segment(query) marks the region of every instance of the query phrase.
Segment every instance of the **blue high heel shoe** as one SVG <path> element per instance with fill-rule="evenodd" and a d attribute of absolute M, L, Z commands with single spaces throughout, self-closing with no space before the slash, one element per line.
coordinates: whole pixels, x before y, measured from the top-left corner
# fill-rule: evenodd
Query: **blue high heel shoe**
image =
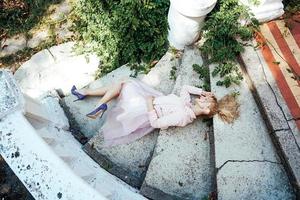
<path fill-rule="evenodd" d="M 77 97 L 76 101 L 75 99 L 74 102 L 85 99 L 85 97 L 88 95 L 79 94 L 81 93 L 77 92 L 77 89 L 75 85 L 73 85 L 73 87 L 71 89 L 71 93 Z"/>
<path fill-rule="evenodd" d="M 102 104 L 94 110 L 91 112 L 85 115 L 88 117 L 94 119 L 96 119 L 99 114 L 101 113 L 101 116 L 100 117 L 101 119 L 104 113 L 107 109 L 108 105 L 107 107 L 107 104 L 103 103 L 105 104 Z"/>

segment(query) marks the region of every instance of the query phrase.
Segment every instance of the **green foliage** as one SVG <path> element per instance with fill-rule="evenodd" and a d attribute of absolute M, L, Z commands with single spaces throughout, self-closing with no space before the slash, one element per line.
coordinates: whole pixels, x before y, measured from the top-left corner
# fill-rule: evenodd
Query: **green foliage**
<path fill-rule="evenodd" d="M 138 73 L 145 73 L 145 74 L 149 72 L 151 68 L 150 64 L 146 63 L 132 63 L 128 66 L 130 66 L 130 68 L 133 72 L 134 73 L 130 76 L 135 77 L 137 77 Z M 100 73 L 99 76 L 101 75 Z"/>
<path fill-rule="evenodd" d="M 176 80 L 177 76 L 176 71 L 177 73 L 177 69 L 176 66 L 172 66 L 172 68 L 170 72 L 170 79 L 172 80 Z"/>
<path fill-rule="evenodd" d="M 283 3 L 284 3 L 284 7 L 287 12 L 292 14 L 296 13 L 300 11 L 300 0 L 284 0 Z"/>
<path fill-rule="evenodd" d="M 210 85 L 210 79 L 209 70 L 208 66 L 203 65 L 201 66 L 197 64 L 193 64 L 192 66 L 194 71 L 195 71 L 199 74 L 199 78 L 203 80 L 203 85 L 201 86 L 199 86 L 205 90 L 205 91 L 209 91 L 211 90 Z"/>
<path fill-rule="evenodd" d="M 219 75 L 223 80 L 218 81 L 217 85 L 222 85 L 229 87 L 232 83 L 237 84 L 242 80 L 242 75 L 238 71 L 238 67 L 234 63 L 237 55 L 244 50 L 244 46 L 242 41 L 247 40 L 253 37 L 253 33 L 258 27 L 258 21 L 252 17 L 248 9 L 244 6 L 240 5 L 238 0 L 220 0 L 211 14 L 208 18 L 203 28 L 203 35 L 206 40 L 201 48 L 202 53 L 204 53 L 209 58 L 207 64 L 214 63 L 219 64 L 217 68 L 213 71 L 213 76 Z M 241 20 L 245 22 L 249 22 L 249 25 L 244 25 L 240 22 Z"/>
<path fill-rule="evenodd" d="M 112 0 L 114 1 L 104 0 L 99 1 L 91 0 L 79 0 L 74 11 L 76 20 L 74 29 L 79 32 L 78 37 L 80 41 L 78 47 L 79 52 L 95 52 L 101 58 L 101 70 L 98 75 L 103 75 L 113 70 L 126 63 L 149 63 L 154 60 L 159 58 L 165 53 L 167 46 L 167 31 L 168 27 L 167 20 L 167 15 L 169 4 L 169 0 Z M 134 64 L 133 68 L 138 70 L 147 71 L 146 67 L 151 65 L 145 64 L 141 68 L 139 64 Z"/>
<path fill-rule="evenodd" d="M 212 77 L 213 75 L 214 77 L 219 74 L 220 77 L 224 79 L 217 81 L 217 85 L 219 86 L 223 86 L 228 87 L 233 83 L 238 85 L 243 78 L 243 77 L 238 68 L 236 64 L 232 62 L 225 62 L 227 63 L 222 63 L 220 64 L 216 67 L 215 68 L 212 73 Z"/>
<path fill-rule="evenodd" d="M 55 4 L 61 2 L 61 0 L 13 0 L 15 1 L 9 0 L 0 0 L 0 38 L 5 36 L 10 36 L 18 33 L 22 33 L 28 31 L 38 23 L 47 9 L 51 4 Z"/>

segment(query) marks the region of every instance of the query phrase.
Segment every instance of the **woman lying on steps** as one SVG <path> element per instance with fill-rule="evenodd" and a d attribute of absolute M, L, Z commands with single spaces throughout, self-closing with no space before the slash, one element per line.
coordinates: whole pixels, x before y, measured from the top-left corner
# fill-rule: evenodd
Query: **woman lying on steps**
<path fill-rule="evenodd" d="M 111 146 L 119 144 L 129 143 L 151 132 L 156 128 L 165 129 L 171 126 L 178 126 L 182 127 L 192 122 L 198 116 L 211 117 L 218 112 L 218 106 L 216 98 L 212 93 L 203 91 L 202 89 L 195 87 L 186 85 L 181 88 L 180 96 L 173 94 L 165 95 L 142 82 L 135 79 L 127 79 L 112 85 L 99 88 L 92 90 L 77 90 L 74 85 L 71 91 L 78 99 L 76 100 L 82 100 L 89 96 L 102 96 L 98 106 L 92 112 L 87 114 L 87 117 L 95 119 L 99 114 L 102 118 L 103 113 L 107 110 L 107 105 L 106 103 L 115 98 L 117 98 L 117 104 L 108 112 L 106 120 L 100 131 L 103 133 L 106 146 Z M 198 96 L 192 102 L 190 94 Z"/>

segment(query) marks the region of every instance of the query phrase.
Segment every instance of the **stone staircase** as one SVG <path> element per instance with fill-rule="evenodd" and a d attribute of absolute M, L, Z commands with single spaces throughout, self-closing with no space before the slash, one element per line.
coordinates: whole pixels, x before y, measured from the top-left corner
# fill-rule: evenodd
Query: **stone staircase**
<path fill-rule="evenodd" d="M 291 199 L 295 198 L 286 174 L 273 146 L 266 127 L 252 96 L 250 89 L 244 81 L 240 87 L 222 88 L 216 86 L 216 78 L 211 77 L 212 91 L 216 93 L 218 99 L 230 92 L 241 91 L 241 117 L 232 125 L 225 124 L 218 117 L 214 117 L 212 125 L 199 119 L 184 128 L 170 128 L 166 130 L 156 131 L 132 143 L 108 148 L 103 147 L 103 136 L 97 132 L 105 119 L 90 120 L 83 116 L 97 104 L 97 98 L 91 98 L 83 102 L 73 102 L 74 98 L 72 95 L 64 98 L 63 103 L 69 114 L 69 118 L 76 124 L 84 135 L 91 139 L 82 148 L 91 157 L 103 168 L 139 190 L 145 197 L 156 200 L 164 199 L 203 199 L 213 197 L 217 194 L 219 199 L 250 199 L 255 192 L 257 199 Z M 197 86 L 202 85 L 198 74 L 191 69 L 193 64 L 203 65 L 202 59 L 199 50 L 193 47 L 186 47 L 182 57 L 178 59 L 168 52 L 147 75 L 137 77 L 143 81 L 166 94 L 171 93 L 179 94 L 181 87 L 186 84 Z M 127 66 L 123 66 L 104 77 L 92 83 L 88 87 L 93 88 L 116 81 L 125 76 L 130 76 L 131 72 Z M 177 69 L 177 77 L 175 81 L 170 79 L 170 72 L 174 65 Z M 108 106 L 113 106 L 113 102 Z"/>
<path fill-rule="evenodd" d="M 132 143 L 108 148 L 103 147 L 103 137 L 98 132 L 105 119 L 106 115 L 101 119 L 91 120 L 84 116 L 97 104 L 98 98 L 89 98 L 84 101 L 73 102 L 75 96 L 67 95 L 59 101 L 68 118 L 71 129 L 58 129 L 54 126 L 41 126 L 33 120 L 31 122 L 40 135 L 72 170 L 87 183 L 102 194 L 108 199 L 138 199 L 143 198 L 135 193 L 137 192 L 150 199 L 158 200 L 189 199 L 207 199 L 214 197 L 221 199 L 296 199 L 281 161 L 278 157 L 263 119 L 260 114 L 247 83 L 243 81 L 241 86 L 228 88 L 216 87 L 216 78 L 211 76 L 211 86 L 218 99 L 231 92 L 240 91 L 239 100 L 241 104 L 241 116 L 234 124 L 225 124 L 216 115 L 213 120 L 213 125 L 200 119 L 195 120 L 192 124 L 182 128 L 170 128 L 166 130 L 156 130 L 152 133 Z M 199 50 L 194 47 L 186 47 L 182 57 L 178 58 L 168 52 L 148 74 L 136 77 L 166 94 L 173 93 L 178 94 L 182 86 L 186 84 L 197 86 L 201 85 L 201 81 L 192 68 L 193 64 L 201 65 L 203 62 Z M 94 88 L 112 83 L 124 77 L 129 77 L 132 73 L 129 68 L 125 65 L 86 86 L 90 88 Z M 75 138 L 79 135 L 89 139 L 83 146 L 73 138 L 69 130 L 77 129 L 71 132 Z M 50 99 L 44 98 L 45 105 L 53 105 L 48 109 L 55 111 L 56 103 L 49 103 Z M 170 80 L 170 72 L 175 66 L 177 76 L 176 80 Z M 116 176 L 114 181 L 109 178 L 102 178 L 112 174 Z M 96 162 L 91 162 L 87 154 Z M 113 106 L 115 102 L 110 102 L 109 107 Z M 103 173 L 102 168 L 111 174 Z M 54 116 L 61 115 L 54 112 Z M 116 189 L 116 182 L 120 183 Z M 213 70 L 213 64 L 209 70 Z M 129 189 L 134 193 L 128 193 Z"/>

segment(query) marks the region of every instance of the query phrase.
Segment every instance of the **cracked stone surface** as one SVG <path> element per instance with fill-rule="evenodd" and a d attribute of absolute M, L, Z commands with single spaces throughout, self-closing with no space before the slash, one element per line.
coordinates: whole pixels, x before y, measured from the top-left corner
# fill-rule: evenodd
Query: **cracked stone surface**
<path fill-rule="evenodd" d="M 216 167 L 219 167 L 228 160 L 266 160 L 277 161 L 277 158 L 275 154 L 275 149 L 272 144 L 265 124 L 250 90 L 244 79 L 239 86 L 232 86 L 228 88 L 216 86 L 216 82 L 219 80 L 218 77 L 211 77 L 211 89 L 216 95 L 217 99 L 221 99 L 225 95 L 235 92 L 239 92 L 238 101 L 240 104 L 240 117 L 232 124 L 228 124 L 224 122 L 217 116 L 214 117 L 214 131 L 215 139 L 216 161 Z M 210 70 L 213 70 L 214 66 L 210 65 Z"/>
<path fill-rule="evenodd" d="M 207 196 L 212 190 L 212 185 L 211 181 L 212 173 L 212 169 L 210 165 L 209 143 L 208 139 L 205 139 L 205 134 L 209 131 L 207 125 L 199 119 L 187 126 L 182 128 L 170 128 L 166 130 L 161 130 L 158 137 L 153 157 L 149 166 L 146 177 L 141 189 L 141 193 L 147 197 L 153 199 L 200 199 Z M 193 71 L 192 66 L 194 64 L 202 64 L 202 59 L 199 52 L 196 48 L 194 49 L 186 48 L 182 59 L 182 63 L 180 69 L 173 92 L 178 94 L 183 84 L 200 85 L 201 82 L 198 77 L 197 73 Z"/>
<path fill-rule="evenodd" d="M 264 103 L 268 116 L 270 116 L 272 125 L 276 129 L 288 128 L 285 119 L 289 119 L 293 118 L 284 100 L 273 76 L 268 68 L 267 64 L 263 57 L 261 52 L 259 49 L 254 51 L 252 46 L 247 46 L 241 56 L 246 66 L 249 75 L 255 86 L 260 97 Z M 254 47 L 257 43 L 254 41 L 251 42 Z M 272 91 L 267 83 L 268 81 L 272 89 Z M 280 106 L 279 108 L 278 103 Z"/>
<path fill-rule="evenodd" d="M 227 94 L 234 92 L 239 92 L 238 101 L 240 104 L 240 117 L 231 124 L 224 123 L 218 116 L 213 117 L 215 144 L 215 149 L 216 167 L 219 168 L 224 165 L 217 174 L 218 194 L 218 199 L 247 199 L 250 197 L 257 199 L 289 199 L 293 195 L 291 187 L 286 174 L 282 166 L 274 163 L 270 166 L 271 162 L 280 163 L 279 159 L 268 132 L 267 128 L 245 79 L 241 82 L 240 86 L 232 86 L 228 88 L 216 86 L 216 82 L 218 81 L 218 77 L 211 77 L 211 89 L 216 95 L 217 99 L 220 99 Z M 253 160 L 262 161 L 266 160 L 270 162 L 254 162 L 240 163 L 225 162 L 229 160 Z M 209 70 L 213 70 L 215 66 L 211 65 Z"/>
<path fill-rule="evenodd" d="M 68 96 L 64 98 L 66 107 L 69 111 L 69 118 L 73 120 L 85 136 L 93 138 L 84 147 L 85 151 L 105 169 L 133 186 L 139 188 L 141 185 L 144 178 L 147 167 L 151 158 L 154 147 L 156 143 L 157 135 L 156 131 L 143 137 L 140 139 L 129 144 L 119 145 L 115 147 L 105 148 L 103 146 L 103 138 L 102 134 L 98 133 L 105 119 L 106 115 L 105 113 L 103 119 L 98 118 L 93 120 L 86 118 L 85 114 L 91 111 L 100 98 L 88 98 L 87 100 L 73 103 L 74 97 L 72 96 Z M 146 75 L 139 76 L 138 78 L 155 88 L 165 93 L 169 93 L 173 87 L 174 81 L 169 79 L 169 73 L 173 66 L 176 66 L 177 60 L 173 59 L 173 55 L 167 52 L 155 67 Z M 129 77 L 133 72 L 126 65 L 117 69 L 103 77 L 93 82 L 86 87 L 91 88 L 96 88 L 104 85 L 108 85 L 125 77 Z M 109 108 L 113 106 L 114 102 L 108 104 Z"/>
<path fill-rule="evenodd" d="M 26 62 L 16 71 L 15 76 L 23 92 L 34 98 L 38 98 L 49 91 L 56 89 L 57 90 L 64 94 L 70 93 L 70 88 L 74 85 L 82 87 L 88 84 L 94 80 L 94 75 L 99 65 L 99 59 L 94 55 L 89 55 L 88 59 L 83 55 L 75 55 L 72 50 L 74 43 L 72 42 L 66 43 L 43 50 L 33 56 L 30 60 Z"/>
<path fill-rule="evenodd" d="M 300 165 L 300 150 L 299 146 L 300 142 L 300 133 L 296 126 L 295 120 L 291 120 L 292 116 L 282 96 L 274 78 L 271 73 L 264 59 L 260 50 L 255 50 L 250 46 L 245 48 L 245 52 L 241 54 L 241 56 L 245 64 L 246 69 L 254 87 L 256 88 L 258 96 L 262 105 L 265 114 L 270 122 L 271 129 L 276 130 L 283 130 L 281 131 L 275 131 L 274 135 L 275 141 L 279 144 L 278 148 L 281 154 L 283 154 L 289 170 L 293 177 L 293 182 L 295 182 L 295 189 L 296 187 L 299 193 L 300 189 L 300 177 L 299 173 Z M 255 47 L 256 42 L 252 40 L 252 43 Z M 270 89 L 268 83 L 270 84 L 273 90 Z"/>
<path fill-rule="evenodd" d="M 282 165 L 268 162 L 257 162 L 228 162 L 218 173 L 217 179 L 218 185 L 218 199 L 222 200 L 235 199 L 242 199 L 265 200 L 270 200 L 268 199 L 277 200 L 285 200 L 295 199 L 293 192 L 289 184 Z"/>

